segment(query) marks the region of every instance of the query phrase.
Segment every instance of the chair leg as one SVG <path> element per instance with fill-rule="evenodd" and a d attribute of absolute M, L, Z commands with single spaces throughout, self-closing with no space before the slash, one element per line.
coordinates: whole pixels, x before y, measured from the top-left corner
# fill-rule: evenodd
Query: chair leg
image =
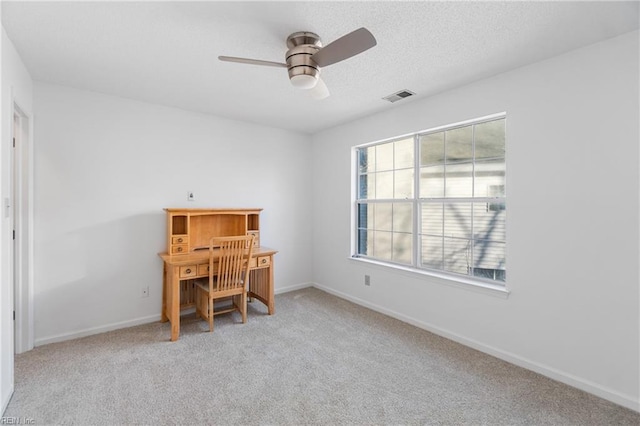
<path fill-rule="evenodd" d="M 208 318 L 209 322 L 209 332 L 213 332 L 214 326 L 214 299 L 209 298 L 208 302 L 209 316 Z"/>
<path fill-rule="evenodd" d="M 198 298 L 197 296 L 196 305 L 196 316 L 197 318 L 201 318 L 206 320 L 208 317 L 208 311 L 207 298 L 203 291 L 199 288 Z"/>
<path fill-rule="evenodd" d="M 196 319 L 201 318 L 200 307 L 200 288 L 196 286 L 195 291 L 195 317 Z"/>
<path fill-rule="evenodd" d="M 242 323 L 246 323 L 247 317 L 247 296 L 246 292 L 241 294 L 241 309 L 242 319 Z"/>

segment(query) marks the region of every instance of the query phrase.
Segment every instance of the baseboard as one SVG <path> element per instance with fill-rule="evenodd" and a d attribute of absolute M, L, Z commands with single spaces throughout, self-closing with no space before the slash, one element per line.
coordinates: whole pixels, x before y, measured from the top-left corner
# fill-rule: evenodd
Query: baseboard
<path fill-rule="evenodd" d="M 307 283 L 302 283 L 285 287 L 279 287 L 274 289 L 274 294 L 279 294 L 286 293 L 292 291 L 299 290 L 304 288 L 313 287 L 314 283 L 309 282 Z"/>
<path fill-rule="evenodd" d="M 35 346 L 40 346 L 52 343 L 60 342 L 79 338 L 115 330 L 153 322 L 160 321 L 162 315 L 158 314 L 126 321 L 119 322 L 97 327 L 90 328 L 72 332 L 41 338 L 35 340 Z"/>
<path fill-rule="evenodd" d="M 6 394 L 2 396 L 2 408 L 0 411 L 0 417 L 4 418 L 4 413 L 9 403 L 14 392 L 14 385 L 12 382 L 9 388 L 9 392 Z"/>
<path fill-rule="evenodd" d="M 523 368 L 530 370 L 547 377 L 597 396 L 640 413 L 640 402 L 632 397 L 618 392 L 581 378 L 539 363 L 460 335 L 447 330 L 415 319 L 405 315 L 383 307 L 313 282 L 312 286 L 331 294 L 420 328 L 477 350 Z"/>

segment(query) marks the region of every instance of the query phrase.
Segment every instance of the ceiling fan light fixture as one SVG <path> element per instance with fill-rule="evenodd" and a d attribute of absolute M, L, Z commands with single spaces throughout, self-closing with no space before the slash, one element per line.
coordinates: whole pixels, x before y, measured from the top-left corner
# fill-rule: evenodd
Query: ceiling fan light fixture
<path fill-rule="evenodd" d="M 316 86 L 318 80 L 317 75 L 303 74 L 293 75 L 290 79 L 291 84 L 295 87 L 299 89 L 310 89 Z"/>
<path fill-rule="evenodd" d="M 286 54 L 286 60 L 289 76 L 291 83 L 295 88 L 302 89 L 310 89 L 316 86 L 319 75 L 319 67 L 311 60 L 311 56 L 319 50 L 318 44 L 304 44 L 292 47 Z M 290 45 L 292 40 L 291 35 L 288 42 Z M 313 33 L 300 33 L 304 35 Z"/>

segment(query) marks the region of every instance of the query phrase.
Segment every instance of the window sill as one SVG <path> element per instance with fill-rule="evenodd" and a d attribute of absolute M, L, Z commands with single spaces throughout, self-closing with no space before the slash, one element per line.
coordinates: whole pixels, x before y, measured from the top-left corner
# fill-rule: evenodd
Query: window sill
<path fill-rule="evenodd" d="M 357 257 L 350 257 L 349 259 L 356 262 L 360 262 L 379 267 L 398 271 L 413 278 L 426 276 L 436 278 L 435 282 L 439 284 L 450 286 L 505 299 L 509 297 L 510 291 L 504 286 L 496 285 L 462 277 L 458 277 L 446 274 L 429 271 L 387 263 L 365 258 Z"/>

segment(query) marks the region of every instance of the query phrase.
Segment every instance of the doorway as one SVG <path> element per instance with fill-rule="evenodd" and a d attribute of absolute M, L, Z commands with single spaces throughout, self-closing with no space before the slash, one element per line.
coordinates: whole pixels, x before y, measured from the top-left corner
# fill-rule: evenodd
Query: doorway
<path fill-rule="evenodd" d="M 13 240 L 11 256 L 14 302 L 14 343 L 15 353 L 20 353 L 33 349 L 34 345 L 33 297 L 32 250 L 32 231 L 33 227 L 32 202 L 32 144 L 30 136 L 32 134 L 31 119 L 20 109 L 18 105 L 14 104 L 13 118 L 12 159 L 10 204 L 12 209 L 10 213 L 13 219 Z"/>

